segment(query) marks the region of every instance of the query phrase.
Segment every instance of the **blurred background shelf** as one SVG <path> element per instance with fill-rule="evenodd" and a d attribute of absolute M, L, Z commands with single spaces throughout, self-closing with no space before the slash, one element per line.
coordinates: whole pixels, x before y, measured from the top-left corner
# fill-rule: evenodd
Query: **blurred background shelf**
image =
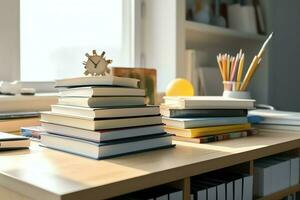
<path fill-rule="evenodd" d="M 218 45 L 222 44 L 227 46 L 229 45 L 231 46 L 242 42 L 242 43 L 246 42 L 257 43 L 263 42 L 265 40 L 266 36 L 257 34 L 238 31 L 232 29 L 220 27 L 191 21 L 185 21 L 186 43 L 188 48 L 196 48 L 200 45 L 214 45 L 212 44 Z"/>

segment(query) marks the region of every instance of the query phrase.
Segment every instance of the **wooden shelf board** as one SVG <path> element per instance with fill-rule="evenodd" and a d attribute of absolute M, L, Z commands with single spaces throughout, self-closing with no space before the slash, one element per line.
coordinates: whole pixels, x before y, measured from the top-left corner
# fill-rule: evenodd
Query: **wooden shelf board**
<path fill-rule="evenodd" d="M 260 134 L 250 137 L 206 144 L 194 144 L 182 142 L 176 142 L 176 148 L 160 150 L 136 154 L 98 161 L 62 152 L 40 147 L 35 141 L 29 151 L 25 150 L 5 152 L 0 152 L 0 187 L 5 187 L 25 196 L 33 198 L 42 198 L 48 200 L 58 199 L 62 200 L 66 199 L 70 200 L 83 198 L 91 200 L 104 199 L 155 186 L 183 179 L 196 175 L 239 164 L 278 153 L 300 148 L 300 134 L 296 133 L 282 132 L 261 132 Z"/>
<path fill-rule="evenodd" d="M 266 196 L 264 197 L 260 197 L 256 199 L 258 200 L 268 200 L 281 199 L 291 194 L 298 192 L 300 192 L 300 184 L 297 184 L 297 185 L 289 187 L 289 188 L 282 190 Z"/>
<path fill-rule="evenodd" d="M 235 30 L 227 28 L 219 27 L 211 25 L 199 23 L 197 22 L 187 21 L 185 22 L 186 36 L 186 40 L 187 46 L 189 49 L 191 45 L 200 44 L 200 43 L 204 45 L 207 44 L 212 45 L 210 44 L 227 45 L 233 45 L 237 43 L 255 43 L 264 41 L 267 37 L 262 35 L 252 33 L 248 33 Z"/>

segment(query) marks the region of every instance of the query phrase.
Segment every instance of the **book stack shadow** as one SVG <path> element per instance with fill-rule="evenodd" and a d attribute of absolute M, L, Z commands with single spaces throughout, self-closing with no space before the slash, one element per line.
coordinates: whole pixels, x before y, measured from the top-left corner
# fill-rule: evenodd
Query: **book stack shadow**
<path fill-rule="evenodd" d="M 195 96 L 193 97 L 164 97 L 164 102 L 160 107 L 161 114 L 163 115 L 163 123 L 166 125 L 165 130 L 167 133 L 174 134 L 174 140 L 198 143 L 205 143 L 243 137 L 255 134 L 257 131 L 251 127 L 247 117 L 248 109 L 253 109 L 255 100 L 247 100 L 218 97 L 200 96 Z"/>
<path fill-rule="evenodd" d="M 145 105 L 145 90 L 138 88 L 138 79 L 125 78 L 110 76 L 105 76 L 101 77 L 87 77 L 57 80 L 56 85 L 60 90 L 60 94 L 58 104 L 51 106 L 51 112 L 42 112 L 41 117 L 42 126 L 47 133 L 41 135 L 41 145 L 54 149 L 84 156 L 96 159 L 100 159 L 133 153 L 165 148 L 172 147 L 172 139 L 171 135 L 164 132 L 162 125 L 162 120 L 159 111 L 159 107 L 153 106 Z"/>

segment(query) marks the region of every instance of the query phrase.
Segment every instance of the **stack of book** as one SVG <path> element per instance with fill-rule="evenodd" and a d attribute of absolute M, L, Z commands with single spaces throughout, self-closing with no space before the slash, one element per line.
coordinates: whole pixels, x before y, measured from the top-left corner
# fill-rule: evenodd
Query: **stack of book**
<path fill-rule="evenodd" d="M 112 76 L 103 76 L 101 77 L 88 77 L 65 79 L 56 81 L 56 87 L 63 88 L 60 92 L 60 96 L 56 105 L 52 105 L 51 112 L 42 112 L 41 117 L 42 125 L 47 133 L 41 135 L 41 141 L 42 145 L 51 148 L 81 155 L 92 158 L 99 159 L 132 153 L 162 148 L 173 147 L 171 135 L 164 132 L 162 125 L 162 120 L 157 106 L 149 106 L 145 105 L 145 91 L 138 88 L 138 79 L 124 78 Z"/>
<path fill-rule="evenodd" d="M 255 127 L 259 128 L 260 129 L 271 129 L 289 131 L 299 131 L 300 129 L 300 113 L 298 112 L 292 112 L 284 111 L 274 110 L 256 109 L 258 110 L 253 110 L 249 112 L 249 115 L 254 116 L 258 116 L 262 118 L 261 122 L 255 123 Z"/>
<path fill-rule="evenodd" d="M 166 124 L 165 131 L 172 134 L 175 134 L 174 139 L 177 140 L 198 143 L 204 143 L 223 140 L 251 135 L 256 132 L 248 121 L 247 117 L 248 109 L 253 109 L 255 100 L 245 100 L 228 98 L 203 96 L 194 96 L 192 97 L 164 97 L 164 102 L 160 107 L 163 118 L 163 123 Z"/>

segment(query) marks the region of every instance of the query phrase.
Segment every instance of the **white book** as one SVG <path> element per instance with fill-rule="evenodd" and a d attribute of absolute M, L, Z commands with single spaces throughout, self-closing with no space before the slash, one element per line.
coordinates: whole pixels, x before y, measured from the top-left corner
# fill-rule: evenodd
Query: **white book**
<path fill-rule="evenodd" d="M 155 125 L 162 124 L 161 116 L 151 116 L 141 117 L 119 118 L 107 119 L 99 120 L 95 120 L 88 118 L 71 117 L 66 115 L 62 115 L 50 112 L 42 112 L 41 115 L 41 121 L 43 122 L 67 126 L 84 129 L 89 130 L 100 130 L 109 129 L 120 128 L 131 127 L 140 126 Z"/>
<path fill-rule="evenodd" d="M 120 141 L 107 142 L 103 143 L 96 143 L 83 140 L 51 134 L 41 134 L 41 145 L 54 149 L 79 155 L 96 159 L 101 159 L 109 157 L 118 156 L 138 152 L 157 149 L 163 148 L 172 147 L 172 140 L 171 135 L 166 134 L 151 136 L 140 138 L 136 138 L 124 139 Z"/>
<path fill-rule="evenodd" d="M 162 122 L 168 126 L 180 128 L 186 129 L 184 128 L 198 128 L 203 127 L 218 126 L 229 125 L 240 124 L 244 124 L 248 123 L 248 121 L 247 117 L 215 117 L 217 118 L 212 117 L 204 118 L 206 117 L 196 118 L 174 118 L 162 117 Z"/>
<path fill-rule="evenodd" d="M 210 187 L 208 188 L 207 189 L 207 200 L 217 200 L 217 187 Z"/>
<path fill-rule="evenodd" d="M 262 197 L 268 195 L 272 193 L 272 164 L 263 162 L 260 160 L 254 163 L 254 183 L 253 183 L 255 187 L 254 188 L 254 196 Z"/>
<path fill-rule="evenodd" d="M 269 162 L 272 164 L 271 168 L 272 178 L 272 186 L 271 193 L 277 192 L 287 188 L 290 186 L 290 162 L 289 160 L 285 161 L 281 161 L 273 159 L 269 159 L 265 162 Z"/>
<path fill-rule="evenodd" d="M 176 190 L 178 191 L 174 191 L 169 193 L 169 200 L 183 200 L 183 191 L 181 190 Z"/>
<path fill-rule="evenodd" d="M 108 75 L 104 76 L 89 76 L 81 77 L 71 78 L 56 80 L 56 82 L 55 86 L 58 87 L 73 87 L 92 86 L 121 86 L 128 87 L 137 88 L 139 80 L 138 79 L 121 77 L 120 77 Z"/>
<path fill-rule="evenodd" d="M 63 97 L 87 97 L 106 96 L 145 96 L 145 91 L 144 89 L 136 88 L 116 87 L 81 87 L 77 88 L 71 88 L 60 90 L 59 95 Z"/>
<path fill-rule="evenodd" d="M 290 178 L 291 176 L 290 181 L 290 185 L 292 186 L 298 184 L 299 184 L 299 175 L 300 177 L 299 170 L 300 172 L 299 164 L 300 160 L 299 162 L 299 157 L 294 157 L 296 158 L 291 158 L 290 161 L 290 167 L 291 165 L 290 171 L 291 173 Z"/>
<path fill-rule="evenodd" d="M 11 134 L 0 132 L 0 151 L 3 150 L 9 150 L 18 149 L 27 148 L 30 146 L 30 142 L 29 138 L 21 136 Z"/>
<path fill-rule="evenodd" d="M 264 124 L 285 125 L 295 125 L 299 126 L 300 124 L 300 113 L 296 112 L 292 112 L 273 110 L 265 110 L 260 109 L 256 110 L 253 110 L 249 112 L 249 115 L 257 115 L 263 117 L 263 121 L 259 123 Z"/>
<path fill-rule="evenodd" d="M 226 200 L 226 187 L 225 183 L 223 184 L 219 184 L 217 187 L 217 200 Z"/>
<path fill-rule="evenodd" d="M 52 105 L 50 110 L 54 113 L 73 116 L 89 118 L 97 119 L 104 118 L 116 118 L 127 117 L 142 116 L 155 115 L 159 115 L 160 111 L 158 106 L 142 106 L 120 107 L 115 107 L 95 108 L 91 108 L 74 106 L 58 105 Z"/>
<path fill-rule="evenodd" d="M 299 132 L 300 130 L 300 126 L 298 125 L 286 125 L 270 124 L 254 124 L 254 127 L 261 129 L 272 129 L 278 131 L 294 131 Z M 265 123 L 263 122 L 262 122 L 260 123 Z"/>
<path fill-rule="evenodd" d="M 67 126 L 48 123 L 42 122 L 42 126 L 46 132 L 64 136 L 72 137 L 76 138 L 90 141 L 95 142 L 102 142 L 114 140 L 119 139 L 137 137 L 151 135 L 159 134 L 164 132 L 163 127 L 162 125 L 139 126 L 138 127 L 126 128 L 109 129 L 105 130 L 100 130 L 94 131 L 76 128 Z"/>
<path fill-rule="evenodd" d="M 207 198 L 207 190 L 206 189 L 202 189 L 202 190 L 197 191 L 197 200 L 206 200 Z"/>
<path fill-rule="evenodd" d="M 253 200 L 253 176 L 249 176 L 251 175 L 243 177 L 243 200 Z"/>
<path fill-rule="evenodd" d="M 145 105 L 145 97 L 59 97 L 58 100 L 58 104 L 63 105 L 73 106 L 77 106 L 93 108 L 109 107 L 118 106 L 118 107 L 125 106 L 141 106 Z"/>
<path fill-rule="evenodd" d="M 192 96 L 188 97 L 182 96 L 172 96 L 174 97 L 165 96 L 164 99 L 164 106 L 168 106 L 169 108 L 186 109 L 239 109 L 253 109 L 255 100 L 252 100 L 229 98 L 218 96 Z"/>
<path fill-rule="evenodd" d="M 162 195 L 155 198 L 155 200 L 168 200 L 168 194 L 164 194 L 166 195 Z"/>
<path fill-rule="evenodd" d="M 290 182 L 290 186 L 292 186 L 298 184 L 299 184 L 299 157 L 297 157 L 290 155 L 282 155 L 278 156 L 275 156 L 271 158 L 277 159 L 281 161 L 286 161 L 290 162 L 290 176 L 289 178 Z"/>
<path fill-rule="evenodd" d="M 233 187 L 233 182 L 232 181 L 227 183 L 226 184 L 226 200 L 234 200 Z"/>
<path fill-rule="evenodd" d="M 239 179 L 234 180 L 234 200 L 242 200 L 242 189 L 243 179 L 241 178 L 237 178 Z"/>

